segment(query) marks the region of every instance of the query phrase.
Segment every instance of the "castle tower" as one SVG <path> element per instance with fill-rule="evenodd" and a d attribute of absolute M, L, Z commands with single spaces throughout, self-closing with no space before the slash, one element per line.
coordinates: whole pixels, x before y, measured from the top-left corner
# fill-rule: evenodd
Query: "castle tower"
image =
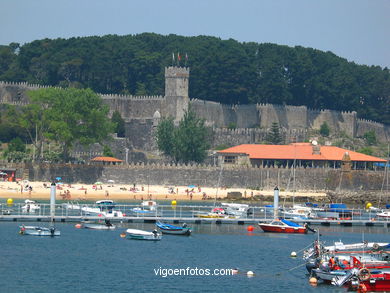
<path fill-rule="evenodd" d="M 181 120 L 185 113 L 188 109 L 189 105 L 189 96 L 188 92 L 189 86 L 189 68 L 183 67 L 172 66 L 165 68 L 165 97 L 166 101 L 165 108 L 163 112 L 164 117 L 170 116 L 174 117 L 175 122 L 177 123 Z"/>

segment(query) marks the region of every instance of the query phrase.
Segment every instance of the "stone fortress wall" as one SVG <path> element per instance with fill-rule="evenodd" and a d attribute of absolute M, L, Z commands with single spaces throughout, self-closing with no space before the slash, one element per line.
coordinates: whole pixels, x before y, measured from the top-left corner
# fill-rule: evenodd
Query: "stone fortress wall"
<path fill-rule="evenodd" d="M 235 145 L 245 143 L 258 143 L 264 140 L 266 134 L 274 121 L 281 126 L 283 134 L 287 137 L 294 137 L 300 141 L 308 139 L 307 132 L 311 129 L 319 129 L 322 123 L 326 121 L 332 132 L 338 133 L 342 132 L 351 137 L 362 136 L 366 132 L 372 130 L 376 132 L 378 141 L 390 141 L 390 126 L 357 118 L 357 112 L 342 112 L 330 110 L 316 110 L 310 109 L 305 106 L 298 106 L 263 104 L 239 105 L 225 105 L 215 102 L 196 99 L 190 99 L 188 95 L 190 69 L 172 66 L 165 69 L 165 96 L 100 95 L 104 102 L 109 106 L 111 115 L 114 111 L 119 111 L 126 122 L 126 143 L 120 142 L 122 148 L 150 151 L 156 151 L 156 146 L 154 135 L 161 117 L 173 116 L 176 124 L 182 118 L 185 112 L 190 107 L 200 117 L 205 119 L 207 125 L 213 127 L 213 145 Z M 32 85 L 26 83 L 0 82 L 0 104 L 24 105 L 28 103 L 27 91 L 46 87 L 48 86 Z M 117 155 L 124 160 L 124 150 Z M 74 151 L 81 153 L 88 151 L 79 149 Z M 233 125 L 236 129 L 230 130 L 226 128 Z"/>

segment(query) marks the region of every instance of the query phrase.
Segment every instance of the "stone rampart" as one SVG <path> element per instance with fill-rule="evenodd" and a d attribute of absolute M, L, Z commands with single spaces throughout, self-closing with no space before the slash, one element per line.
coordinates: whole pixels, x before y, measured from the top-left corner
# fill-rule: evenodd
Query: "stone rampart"
<path fill-rule="evenodd" d="M 295 184 L 292 175 L 292 169 L 284 168 L 228 168 L 221 171 L 220 167 L 209 165 L 199 165 L 137 164 L 118 166 L 54 164 L 42 164 L 29 167 L 30 181 L 49 181 L 57 176 L 62 177 L 65 183 L 82 183 L 89 184 L 99 181 L 106 182 L 110 180 L 115 180 L 116 184 L 122 184 L 131 185 L 135 183 L 144 184 L 172 186 L 176 185 L 185 186 L 194 184 L 206 187 L 217 187 L 220 181 L 219 187 L 248 188 L 254 188 L 270 190 L 277 186 L 286 191 L 292 191 L 294 183 L 297 191 L 327 191 L 331 190 L 339 192 L 348 191 L 369 191 L 382 190 L 383 172 L 363 171 L 342 172 L 341 170 L 317 168 L 313 169 L 295 168 Z"/>
<path fill-rule="evenodd" d="M 361 137 L 363 137 L 366 132 L 371 131 L 375 131 L 378 140 L 383 141 L 390 141 L 390 127 L 386 127 L 385 125 L 370 120 L 358 119 L 357 122 L 357 127 L 356 136 Z"/>

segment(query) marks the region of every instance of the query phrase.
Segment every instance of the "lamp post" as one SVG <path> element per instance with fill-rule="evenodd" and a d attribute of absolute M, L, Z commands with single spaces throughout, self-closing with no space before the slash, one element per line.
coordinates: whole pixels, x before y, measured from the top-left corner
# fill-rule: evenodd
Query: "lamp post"
<path fill-rule="evenodd" d="M 128 155 L 129 149 L 127 148 L 125 148 L 125 159 L 127 165 L 128 163 Z"/>

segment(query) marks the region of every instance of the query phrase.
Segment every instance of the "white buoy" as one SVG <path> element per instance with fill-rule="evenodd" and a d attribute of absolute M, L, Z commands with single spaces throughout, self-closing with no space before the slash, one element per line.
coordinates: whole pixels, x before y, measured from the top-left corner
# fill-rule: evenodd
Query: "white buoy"
<path fill-rule="evenodd" d="M 297 257 L 297 253 L 294 251 L 292 252 L 291 252 L 290 256 L 293 257 Z"/>
<path fill-rule="evenodd" d="M 252 271 L 248 271 L 247 274 L 248 277 L 253 277 L 254 276 L 254 272 Z"/>

